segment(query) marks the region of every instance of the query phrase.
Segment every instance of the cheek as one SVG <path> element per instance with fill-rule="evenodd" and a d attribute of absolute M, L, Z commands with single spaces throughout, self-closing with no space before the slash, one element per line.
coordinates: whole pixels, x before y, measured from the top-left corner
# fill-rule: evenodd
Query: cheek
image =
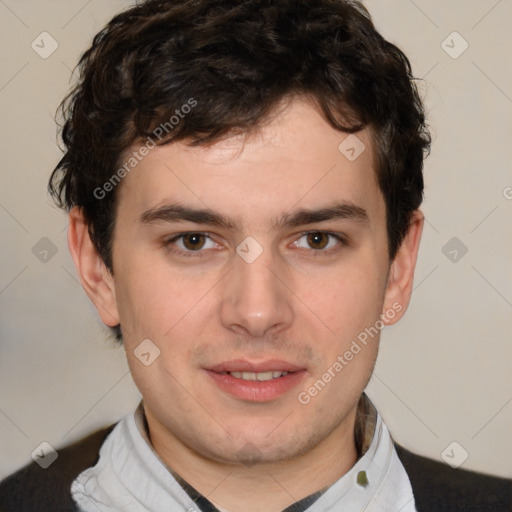
<path fill-rule="evenodd" d="M 139 390 L 146 399 L 157 402 L 162 399 L 161 390 L 174 388 L 178 383 L 187 381 L 187 346 L 183 341 L 195 337 L 194 325 L 191 321 L 194 309 L 201 297 L 204 284 L 189 282 L 175 272 L 170 273 L 168 269 L 154 261 L 152 265 L 148 265 L 149 258 L 144 256 L 131 258 L 126 254 L 126 259 L 131 264 L 117 274 L 118 306 L 123 333 L 126 355 L 133 379 Z M 152 362 L 146 366 L 140 358 L 142 343 L 149 344 L 144 352 L 149 352 Z M 180 407 L 186 408 L 186 404 Z"/>
<path fill-rule="evenodd" d="M 128 356 L 143 339 L 150 339 L 158 344 L 159 332 L 161 328 L 156 320 L 162 316 L 161 309 L 165 306 L 161 301 L 165 287 L 163 281 L 156 278 L 158 273 L 151 265 L 145 264 L 131 254 L 125 253 L 123 257 L 123 265 L 118 265 L 115 271 L 115 277 L 116 297 L 125 346 Z"/>
<path fill-rule="evenodd" d="M 358 264 L 342 265 L 333 268 L 332 272 L 325 273 L 316 280 L 304 279 L 298 295 L 305 298 L 305 302 L 313 314 L 323 323 L 327 334 L 331 334 L 333 339 L 346 341 L 356 336 L 364 329 L 374 324 L 379 318 L 381 310 L 385 287 L 382 270 L 375 264 L 375 259 L 369 258 L 366 265 L 362 257 Z"/>
<path fill-rule="evenodd" d="M 346 269 L 339 268 L 327 279 L 319 281 L 313 293 L 310 288 L 304 288 L 301 292 L 307 299 L 307 304 L 315 315 L 303 329 L 309 329 L 309 339 L 314 340 L 315 348 L 320 357 L 320 362 L 312 368 L 312 374 L 303 388 L 299 400 L 305 400 L 313 407 L 316 414 L 324 416 L 327 423 L 329 417 L 334 419 L 342 411 L 353 406 L 366 386 L 373 370 L 377 357 L 380 334 L 379 322 L 385 285 L 381 272 L 374 263 L 359 267 L 354 265 Z"/>
<path fill-rule="evenodd" d="M 146 338 L 152 339 L 164 350 L 169 340 L 180 335 L 184 329 L 191 334 L 189 330 L 200 327 L 197 322 L 190 323 L 196 311 L 202 309 L 208 301 L 208 293 L 219 279 L 215 273 L 182 271 L 178 268 L 172 268 L 164 259 L 144 251 L 123 254 L 124 266 L 116 273 L 116 291 L 118 307 L 126 345 L 133 345 Z"/>

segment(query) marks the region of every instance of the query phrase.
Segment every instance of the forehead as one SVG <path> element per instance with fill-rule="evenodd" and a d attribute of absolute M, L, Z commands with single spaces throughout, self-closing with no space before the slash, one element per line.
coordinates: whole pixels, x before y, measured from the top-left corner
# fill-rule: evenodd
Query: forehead
<path fill-rule="evenodd" d="M 122 182 L 119 192 L 119 205 L 129 205 L 131 211 L 141 212 L 172 201 L 213 209 L 237 217 L 241 221 L 244 216 L 261 222 L 276 218 L 296 206 L 309 207 L 322 207 L 328 202 L 343 201 L 369 209 L 382 211 L 383 201 L 378 185 L 374 168 L 372 139 L 366 128 L 355 135 L 348 135 L 333 128 L 309 102 L 296 100 L 285 108 L 276 112 L 256 131 L 228 137 L 207 146 L 193 146 L 181 141 L 151 149 Z"/>

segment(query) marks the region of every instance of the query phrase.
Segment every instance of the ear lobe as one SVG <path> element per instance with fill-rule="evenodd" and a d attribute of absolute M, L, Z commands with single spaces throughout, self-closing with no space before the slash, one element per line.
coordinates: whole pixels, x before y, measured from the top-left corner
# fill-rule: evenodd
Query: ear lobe
<path fill-rule="evenodd" d="M 408 231 L 403 241 L 394 258 L 390 268 L 383 306 L 382 317 L 383 324 L 391 325 L 397 322 L 404 314 L 409 304 L 412 290 L 415 269 L 422 231 L 424 223 L 424 216 L 420 210 L 416 210 L 412 215 Z M 389 314 L 390 310 L 394 312 L 394 315 Z"/>
<path fill-rule="evenodd" d="M 78 207 L 74 207 L 69 214 L 68 245 L 83 287 L 85 291 L 97 309 L 101 319 L 105 325 L 113 327 L 119 325 L 119 316 L 117 306 L 114 281 L 112 274 L 108 270 L 90 238 L 88 226 L 82 212 Z"/>

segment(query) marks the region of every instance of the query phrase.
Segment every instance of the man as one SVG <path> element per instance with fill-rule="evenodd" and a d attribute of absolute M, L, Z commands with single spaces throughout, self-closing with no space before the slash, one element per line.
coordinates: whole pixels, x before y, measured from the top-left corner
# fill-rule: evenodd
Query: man
<path fill-rule="evenodd" d="M 60 205 L 69 210 L 69 246 L 83 285 L 104 323 L 112 328 L 125 348 L 129 367 L 143 398 L 137 410 L 116 424 L 60 451 L 58 459 L 45 471 L 33 464 L 6 479 L 0 486 L 2 510 L 225 511 L 317 511 L 510 510 L 510 481 L 458 470 L 414 455 L 395 444 L 377 411 L 364 392 L 376 361 L 380 330 L 402 318 L 409 302 L 422 227 L 423 158 L 431 142 L 407 57 L 377 33 L 363 5 L 349 0 L 149 0 L 115 17 L 98 35 L 80 61 L 81 80 L 63 104 L 65 154 L 51 178 L 50 189 Z"/>

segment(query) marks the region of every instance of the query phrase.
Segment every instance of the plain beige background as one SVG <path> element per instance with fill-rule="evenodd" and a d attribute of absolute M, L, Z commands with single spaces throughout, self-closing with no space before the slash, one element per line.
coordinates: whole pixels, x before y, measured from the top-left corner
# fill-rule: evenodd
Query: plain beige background
<path fill-rule="evenodd" d="M 378 363 L 368 390 L 397 441 L 421 454 L 440 459 L 443 452 L 459 462 L 467 456 L 461 467 L 512 477 L 512 320 L 512 275 L 509 257 L 512 253 L 512 179 L 510 157 L 512 126 L 512 75 L 510 65 L 512 3 L 508 0 L 367 0 L 366 4 L 384 36 L 400 46 L 410 56 L 416 76 L 425 78 L 421 88 L 426 98 L 435 143 L 425 168 L 426 192 L 424 207 L 427 221 L 422 242 L 412 303 L 406 316 L 398 325 L 384 330 Z M 71 70 L 93 36 L 113 14 L 131 3 L 123 0 L 0 0 L 1 59 L 0 88 L 2 157 L 1 162 L 0 219 L 2 242 L 0 252 L 0 478 L 31 460 L 30 453 L 44 440 L 57 448 L 132 411 L 140 399 L 125 363 L 123 349 L 106 340 L 106 333 L 78 283 L 67 247 L 65 214 L 53 207 L 46 193 L 47 179 L 59 158 L 53 114 L 70 85 Z M 45 31 L 59 44 L 55 52 L 43 59 L 30 45 L 34 41 L 49 51 L 52 43 Z M 41 248 L 49 251 L 41 262 Z"/>

